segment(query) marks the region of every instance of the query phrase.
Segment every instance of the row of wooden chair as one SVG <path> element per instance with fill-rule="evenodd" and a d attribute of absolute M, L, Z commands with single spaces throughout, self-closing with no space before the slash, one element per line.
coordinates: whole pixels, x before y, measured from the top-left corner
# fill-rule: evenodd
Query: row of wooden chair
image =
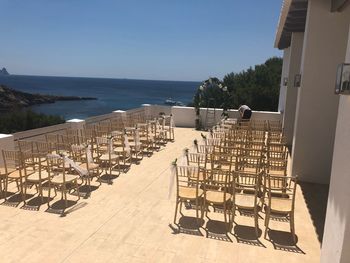
<path fill-rule="evenodd" d="M 61 191 L 61 198 L 67 208 L 67 193 L 80 197 L 79 189 L 85 184 L 88 189 L 86 194 L 87 198 L 91 192 L 91 183 L 95 177 L 97 183 L 105 182 L 112 183 L 112 179 L 130 168 L 132 163 L 138 163 L 142 160 L 145 153 L 149 154 L 163 146 L 169 141 L 174 141 L 174 129 L 173 125 L 166 127 L 159 124 L 165 118 L 161 118 L 138 124 L 122 131 L 118 130 L 105 133 L 99 133 L 100 126 L 94 126 L 93 131 L 87 128 L 82 131 L 68 130 L 63 134 L 47 134 L 44 141 L 18 141 L 18 150 L 12 151 L 1 151 L 4 162 L 4 168 L 0 173 L 0 189 L 2 197 L 8 202 L 8 187 L 10 183 L 15 182 L 17 186 L 17 190 L 26 207 L 27 188 L 35 186 L 39 198 L 44 202 L 43 189 L 48 191 L 48 208 L 52 208 L 50 204 L 52 188 L 56 195 L 57 191 Z M 170 132 L 171 136 L 167 137 Z"/>
<path fill-rule="evenodd" d="M 265 239 L 269 228 L 270 218 L 282 218 L 290 221 L 290 229 L 295 243 L 296 241 L 294 222 L 295 199 L 297 178 L 287 176 L 287 169 L 288 151 L 283 139 L 283 131 L 277 127 L 270 125 L 270 130 L 260 129 L 252 129 L 253 125 L 242 125 L 233 122 L 226 125 L 225 129 L 217 129 L 203 136 L 203 143 L 195 142 L 194 150 L 185 149 L 184 157 L 186 161 L 185 165 L 176 165 L 177 190 L 174 220 L 175 224 L 179 204 L 181 209 L 182 203 L 189 203 L 195 205 L 197 219 L 202 219 L 209 211 L 208 206 L 223 210 L 225 221 L 228 225 L 229 230 L 232 226 L 237 210 L 242 214 L 249 213 L 253 215 L 256 234 L 258 237 L 258 220 L 260 212 L 265 212 Z"/>

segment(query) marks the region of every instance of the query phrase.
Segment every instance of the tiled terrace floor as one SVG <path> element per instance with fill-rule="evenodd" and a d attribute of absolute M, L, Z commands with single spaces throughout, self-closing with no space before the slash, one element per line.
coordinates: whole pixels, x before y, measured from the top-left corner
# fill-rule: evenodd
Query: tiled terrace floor
<path fill-rule="evenodd" d="M 32 211 L 0 205 L 0 262 L 7 262 L 260 262 L 319 262 L 320 245 L 303 196 L 299 186 L 296 202 L 296 232 L 298 236 L 298 247 L 289 247 L 289 235 L 282 231 L 274 231 L 272 235 L 276 245 L 260 236 L 259 241 L 249 240 L 254 237 L 253 229 L 237 226 L 235 228 L 236 238 L 232 233 L 227 236 L 218 234 L 220 230 L 219 224 L 212 220 L 208 227 L 211 232 L 207 238 L 204 230 L 182 230 L 178 232 L 176 226 L 172 224 L 174 212 L 174 196 L 168 201 L 168 191 L 170 172 L 169 165 L 176 157 L 181 156 L 183 148 L 190 146 L 194 138 L 201 136 L 195 130 L 176 128 L 176 142 L 169 144 L 150 158 L 145 158 L 140 165 L 134 165 L 129 172 L 114 180 L 114 185 L 103 184 L 100 188 L 93 192 L 91 198 L 80 200 L 77 205 L 70 209 L 65 217 L 46 212 L 46 205 L 42 205 L 40 211 Z M 253 226 L 252 218 L 239 216 L 238 224 Z M 288 231 L 288 223 L 274 222 L 270 227 Z M 188 218 L 181 218 L 185 227 L 190 227 Z M 217 214 L 214 218 L 222 220 L 222 214 Z M 263 230 L 263 218 L 258 223 Z M 194 214 L 185 209 L 184 214 Z"/>

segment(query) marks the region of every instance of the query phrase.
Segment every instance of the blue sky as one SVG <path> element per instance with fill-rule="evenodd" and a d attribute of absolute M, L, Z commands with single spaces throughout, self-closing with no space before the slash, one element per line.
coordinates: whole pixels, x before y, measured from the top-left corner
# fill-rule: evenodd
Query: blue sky
<path fill-rule="evenodd" d="M 1 11 L 0 34 L 0 67 L 6 67 L 10 73 L 30 75 L 75 76 L 149 79 L 182 80 L 202 80 L 210 76 L 222 77 L 232 71 L 237 72 L 250 66 L 261 63 L 271 56 L 281 56 L 281 52 L 273 47 L 274 39 L 282 0 L 255 0 L 250 1 L 242 0 L 137 0 L 114 1 L 100 0 L 62 0 L 58 1 L 38 0 L 25 1 L 19 0 L 0 0 Z"/>

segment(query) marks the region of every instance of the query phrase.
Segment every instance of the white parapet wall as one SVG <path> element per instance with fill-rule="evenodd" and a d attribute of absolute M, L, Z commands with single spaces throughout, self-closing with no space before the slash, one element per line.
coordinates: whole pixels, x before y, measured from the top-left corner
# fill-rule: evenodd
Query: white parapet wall
<path fill-rule="evenodd" d="M 194 107 L 172 106 L 171 112 L 174 118 L 174 123 L 176 127 L 182 127 L 195 128 L 195 122 L 196 116 Z M 257 111 L 253 111 L 252 120 L 265 120 L 282 121 L 282 114 L 279 112 Z M 222 117 L 223 109 L 215 109 L 215 122 L 219 122 Z M 207 110 L 206 108 L 200 108 L 200 116 L 202 123 L 205 123 L 206 116 Z M 239 118 L 238 110 L 229 110 L 228 113 L 230 118 Z M 213 108 L 209 110 L 214 110 Z"/>
<path fill-rule="evenodd" d="M 172 114 L 174 119 L 174 123 L 176 127 L 181 127 L 194 128 L 196 116 L 194 107 L 174 106 L 144 104 L 142 107 L 125 111 L 118 110 L 107 114 L 90 117 L 84 120 L 77 119 L 69 120 L 66 123 L 35 129 L 19 132 L 12 134 L 14 141 L 22 140 L 39 141 L 45 141 L 45 135 L 49 133 L 61 134 L 65 134 L 67 129 L 77 129 L 81 130 L 85 124 L 95 124 L 121 115 L 145 114 L 156 118 L 161 113 L 168 115 Z M 252 119 L 263 120 L 282 120 L 282 116 L 280 112 L 253 111 Z M 215 122 L 219 122 L 222 117 L 222 109 L 215 109 Z M 200 117 L 203 124 L 206 118 L 207 110 L 206 108 L 200 108 Z M 229 117 L 234 118 L 238 118 L 239 114 L 237 110 L 228 110 Z"/>

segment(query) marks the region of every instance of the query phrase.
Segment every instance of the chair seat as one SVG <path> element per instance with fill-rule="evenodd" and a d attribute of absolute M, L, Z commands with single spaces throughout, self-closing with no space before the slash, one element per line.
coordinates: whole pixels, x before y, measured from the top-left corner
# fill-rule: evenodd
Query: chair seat
<path fill-rule="evenodd" d="M 217 204 L 221 204 L 230 200 L 232 196 L 231 194 L 227 193 L 226 192 L 226 197 L 224 193 L 225 192 L 213 191 L 210 190 L 206 192 L 206 201 L 210 202 L 211 203 Z"/>
<path fill-rule="evenodd" d="M 63 184 L 64 182 L 63 174 L 58 174 L 60 175 L 55 176 L 51 179 L 51 183 L 56 184 Z M 76 180 L 77 178 L 78 180 L 78 176 L 77 175 L 69 174 L 65 174 L 65 183 L 70 183 Z"/>
<path fill-rule="evenodd" d="M 39 171 L 35 171 L 34 173 L 30 174 L 27 178 L 27 180 L 34 182 L 40 182 Z M 47 180 L 49 177 L 49 175 L 47 171 L 41 171 L 41 181 Z"/>
<path fill-rule="evenodd" d="M 25 175 L 24 169 L 22 169 L 20 174 L 20 170 L 16 170 L 8 171 L 9 172 L 8 174 L 8 178 L 17 179 L 19 179 L 21 176 L 21 174 L 23 178 Z"/>
<path fill-rule="evenodd" d="M 136 148 L 136 142 L 132 141 L 134 142 L 129 142 L 130 147 L 135 148 Z M 142 147 L 142 143 L 141 142 L 137 145 L 140 147 Z"/>
<path fill-rule="evenodd" d="M 88 166 L 89 166 L 89 170 L 93 170 L 99 168 L 99 164 L 95 163 L 89 163 Z M 81 163 L 80 165 L 79 163 L 79 167 L 83 169 L 87 169 L 87 167 L 86 163 Z"/>
<path fill-rule="evenodd" d="M 241 208 L 250 209 L 254 208 L 255 197 L 254 195 L 242 194 L 236 194 L 235 197 L 235 205 Z"/>
<path fill-rule="evenodd" d="M 114 160 L 119 158 L 119 156 L 115 154 L 114 153 L 109 156 L 109 154 L 107 153 L 102 155 L 98 158 L 102 161 L 108 161 L 111 160 L 109 159 Z"/>
<path fill-rule="evenodd" d="M 291 212 L 292 208 L 292 200 L 287 198 L 272 198 L 271 201 L 271 210 L 272 212 L 281 213 L 287 213 Z M 268 198 L 265 199 L 265 203 L 269 208 Z"/>
<path fill-rule="evenodd" d="M 271 171 L 272 170 L 268 171 L 268 174 L 271 176 L 284 176 L 286 175 L 286 171 L 282 170 L 273 170 Z"/>
<path fill-rule="evenodd" d="M 198 197 L 204 194 L 202 189 L 198 189 L 198 196 L 196 193 L 196 188 L 188 187 L 179 187 L 179 197 L 185 199 L 190 200 L 194 200 Z"/>

